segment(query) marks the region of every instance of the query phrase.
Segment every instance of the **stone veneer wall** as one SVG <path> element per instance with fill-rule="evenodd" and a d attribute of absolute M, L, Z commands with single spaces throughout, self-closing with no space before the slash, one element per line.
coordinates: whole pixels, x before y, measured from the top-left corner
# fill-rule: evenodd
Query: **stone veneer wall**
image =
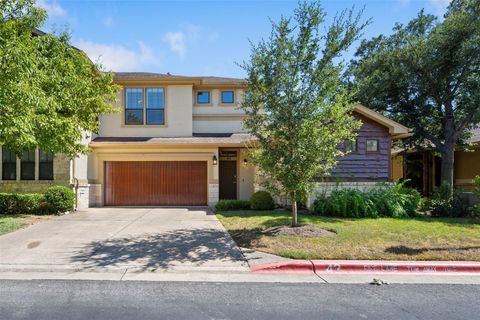
<path fill-rule="evenodd" d="M 70 160 L 66 156 L 62 155 L 55 155 L 53 163 L 54 180 L 5 180 L 7 181 L 0 180 L 0 192 L 11 193 L 41 193 L 45 192 L 48 187 L 54 185 L 59 185 L 70 186 Z M 18 168 L 17 170 L 17 179 L 19 179 Z M 17 161 L 17 168 L 19 164 Z"/>
<path fill-rule="evenodd" d="M 213 207 L 219 200 L 219 184 L 217 183 L 212 184 L 212 183 L 208 185 L 208 206 L 209 206 Z"/>
<path fill-rule="evenodd" d="M 307 207 L 310 208 L 316 198 L 318 194 L 323 194 L 327 196 L 331 194 L 334 190 L 348 189 L 352 189 L 362 191 L 367 191 L 380 184 L 377 182 L 343 182 L 339 183 L 333 182 L 318 182 L 317 185 L 311 193 L 307 201 Z M 383 182 L 383 184 L 393 185 L 393 183 L 389 182 Z"/>

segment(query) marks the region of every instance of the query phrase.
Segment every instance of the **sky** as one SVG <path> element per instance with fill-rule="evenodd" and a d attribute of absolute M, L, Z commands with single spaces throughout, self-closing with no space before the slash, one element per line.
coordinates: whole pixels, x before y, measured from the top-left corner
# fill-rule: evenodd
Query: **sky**
<path fill-rule="evenodd" d="M 42 29 L 47 32 L 68 29 L 72 35 L 72 43 L 87 53 L 92 60 L 100 62 L 106 70 L 117 71 L 155 72 L 194 76 L 219 76 L 244 78 L 246 73 L 237 65 L 248 59 L 251 50 L 250 41 L 255 44 L 261 39 L 269 36 L 271 28 L 270 19 L 277 22 L 282 15 L 290 16 L 297 5 L 298 0 L 245 0 L 241 1 L 221 0 L 212 1 L 202 0 L 191 1 L 181 0 L 174 1 L 150 0 L 37 0 L 37 5 L 47 10 L 49 17 Z M 426 12 L 441 16 L 448 4 L 447 0 L 325 0 L 320 3 L 327 13 L 327 20 L 333 18 L 338 11 L 354 6 L 358 9 L 364 8 L 363 19 L 371 18 L 372 22 L 364 31 L 363 38 L 367 39 L 382 34 L 390 34 L 395 22 L 406 23 L 415 16 L 423 7 Z M 351 58 L 357 43 L 345 55 L 345 59 Z"/>

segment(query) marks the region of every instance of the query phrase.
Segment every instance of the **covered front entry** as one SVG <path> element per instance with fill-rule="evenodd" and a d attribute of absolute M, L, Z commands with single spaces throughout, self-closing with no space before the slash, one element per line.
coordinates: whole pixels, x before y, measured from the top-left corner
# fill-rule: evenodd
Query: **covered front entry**
<path fill-rule="evenodd" d="M 182 205 L 194 206 L 199 205 L 207 205 L 207 161 L 105 161 L 105 196 L 104 203 L 108 206 L 114 205 L 119 206 L 126 205 L 130 206 L 163 205 L 171 206 Z"/>

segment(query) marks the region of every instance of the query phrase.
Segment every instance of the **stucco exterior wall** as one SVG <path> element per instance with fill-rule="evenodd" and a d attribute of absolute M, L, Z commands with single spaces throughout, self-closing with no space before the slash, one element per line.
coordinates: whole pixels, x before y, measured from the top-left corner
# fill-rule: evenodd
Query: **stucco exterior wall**
<path fill-rule="evenodd" d="M 244 148 L 239 150 L 238 165 L 239 163 L 238 174 L 238 199 L 243 200 L 249 200 L 252 194 L 255 192 L 254 187 L 255 171 L 255 167 L 251 163 L 250 159 L 248 155 L 248 150 Z M 244 160 L 248 160 L 245 164 Z"/>
<path fill-rule="evenodd" d="M 241 117 L 235 120 L 230 120 L 232 119 L 226 120 L 221 118 L 204 120 L 197 120 L 194 117 L 193 126 L 193 133 L 238 133 L 245 132 L 245 128 L 244 130 Z"/>
<path fill-rule="evenodd" d="M 459 151 L 455 152 L 454 167 L 454 174 L 455 184 L 469 191 L 473 188 L 472 181 L 475 176 L 480 175 L 480 147 L 476 147 L 473 151 L 469 152 L 463 151 Z"/>

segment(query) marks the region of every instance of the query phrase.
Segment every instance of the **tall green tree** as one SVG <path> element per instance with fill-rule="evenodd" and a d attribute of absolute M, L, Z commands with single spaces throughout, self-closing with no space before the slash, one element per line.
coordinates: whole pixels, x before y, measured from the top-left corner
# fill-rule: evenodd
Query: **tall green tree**
<path fill-rule="evenodd" d="M 388 114 L 414 130 L 413 138 L 406 140 L 408 147 L 434 147 L 441 156 L 441 180 L 453 186 L 454 151 L 457 146 L 463 144 L 470 130 L 480 122 L 480 0 L 453 0 L 449 6 L 443 20 L 439 20 L 436 16 L 426 14 L 422 11 L 406 25 L 397 24 L 393 29 L 393 34 L 389 36 L 382 35 L 362 43 L 356 54 L 356 58 L 351 65 L 351 80 L 358 90 L 358 99 L 370 107 Z"/>
<path fill-rule="evenodd" d="M 112 74 L 102 72 L 100 66 L 90 61 L 86 54 L 70 45 L 68 34 L 64 33 L 58 36 L 38 32 L 38 28 L 42 26 L 47 16 L 45 11 L 35 6 L 35 0 L 0 0 L 0 144 L 20 154 L 22 150 L 28 150 L 36 147 L 56 153 L 63 153 L 72 157 L 88 150 L 81 141 L 91 132 L 97 132 L 99 127 L 98 115 L 113 112 L 112 103 L 116 98 L 117 86 L 113 84 Z"/>
<path fill-rule="evenodd" d="M 338 158 L 345 154 L 337 147 L 345 140 L 354 138 L 354 130 L 359 128 L 360 124 L 351 114 L 353 108 L 352 96 L 341 83 L 342 64 L 340 60 L 341 55 L 359 36 L 365 24 L 360 24 L 360 14 L 354 14 L 353 10 L 343 12 L 336 16 L 324 34 L 321 32 L 325 22 L 325 14 L 318 2 L 301 2 L 291 18 L 282 17 L 278 23 L 272 22 L 272 30 L 269 38 L 253 46 L 250 59 L 242 65 L 248 74 L 249 91 L 241 107 L 247 115 L 244 125 L 256 139 L 255 146 L 251 149 L 253 163 L 258 166 L 265 177 L 274 182 L 279 191 L 288 195 L 292 205 L 292 226 L 297 226 L 297 201 L 311 191 L 315 175 L 326 175 L 335 165 Z"/>

